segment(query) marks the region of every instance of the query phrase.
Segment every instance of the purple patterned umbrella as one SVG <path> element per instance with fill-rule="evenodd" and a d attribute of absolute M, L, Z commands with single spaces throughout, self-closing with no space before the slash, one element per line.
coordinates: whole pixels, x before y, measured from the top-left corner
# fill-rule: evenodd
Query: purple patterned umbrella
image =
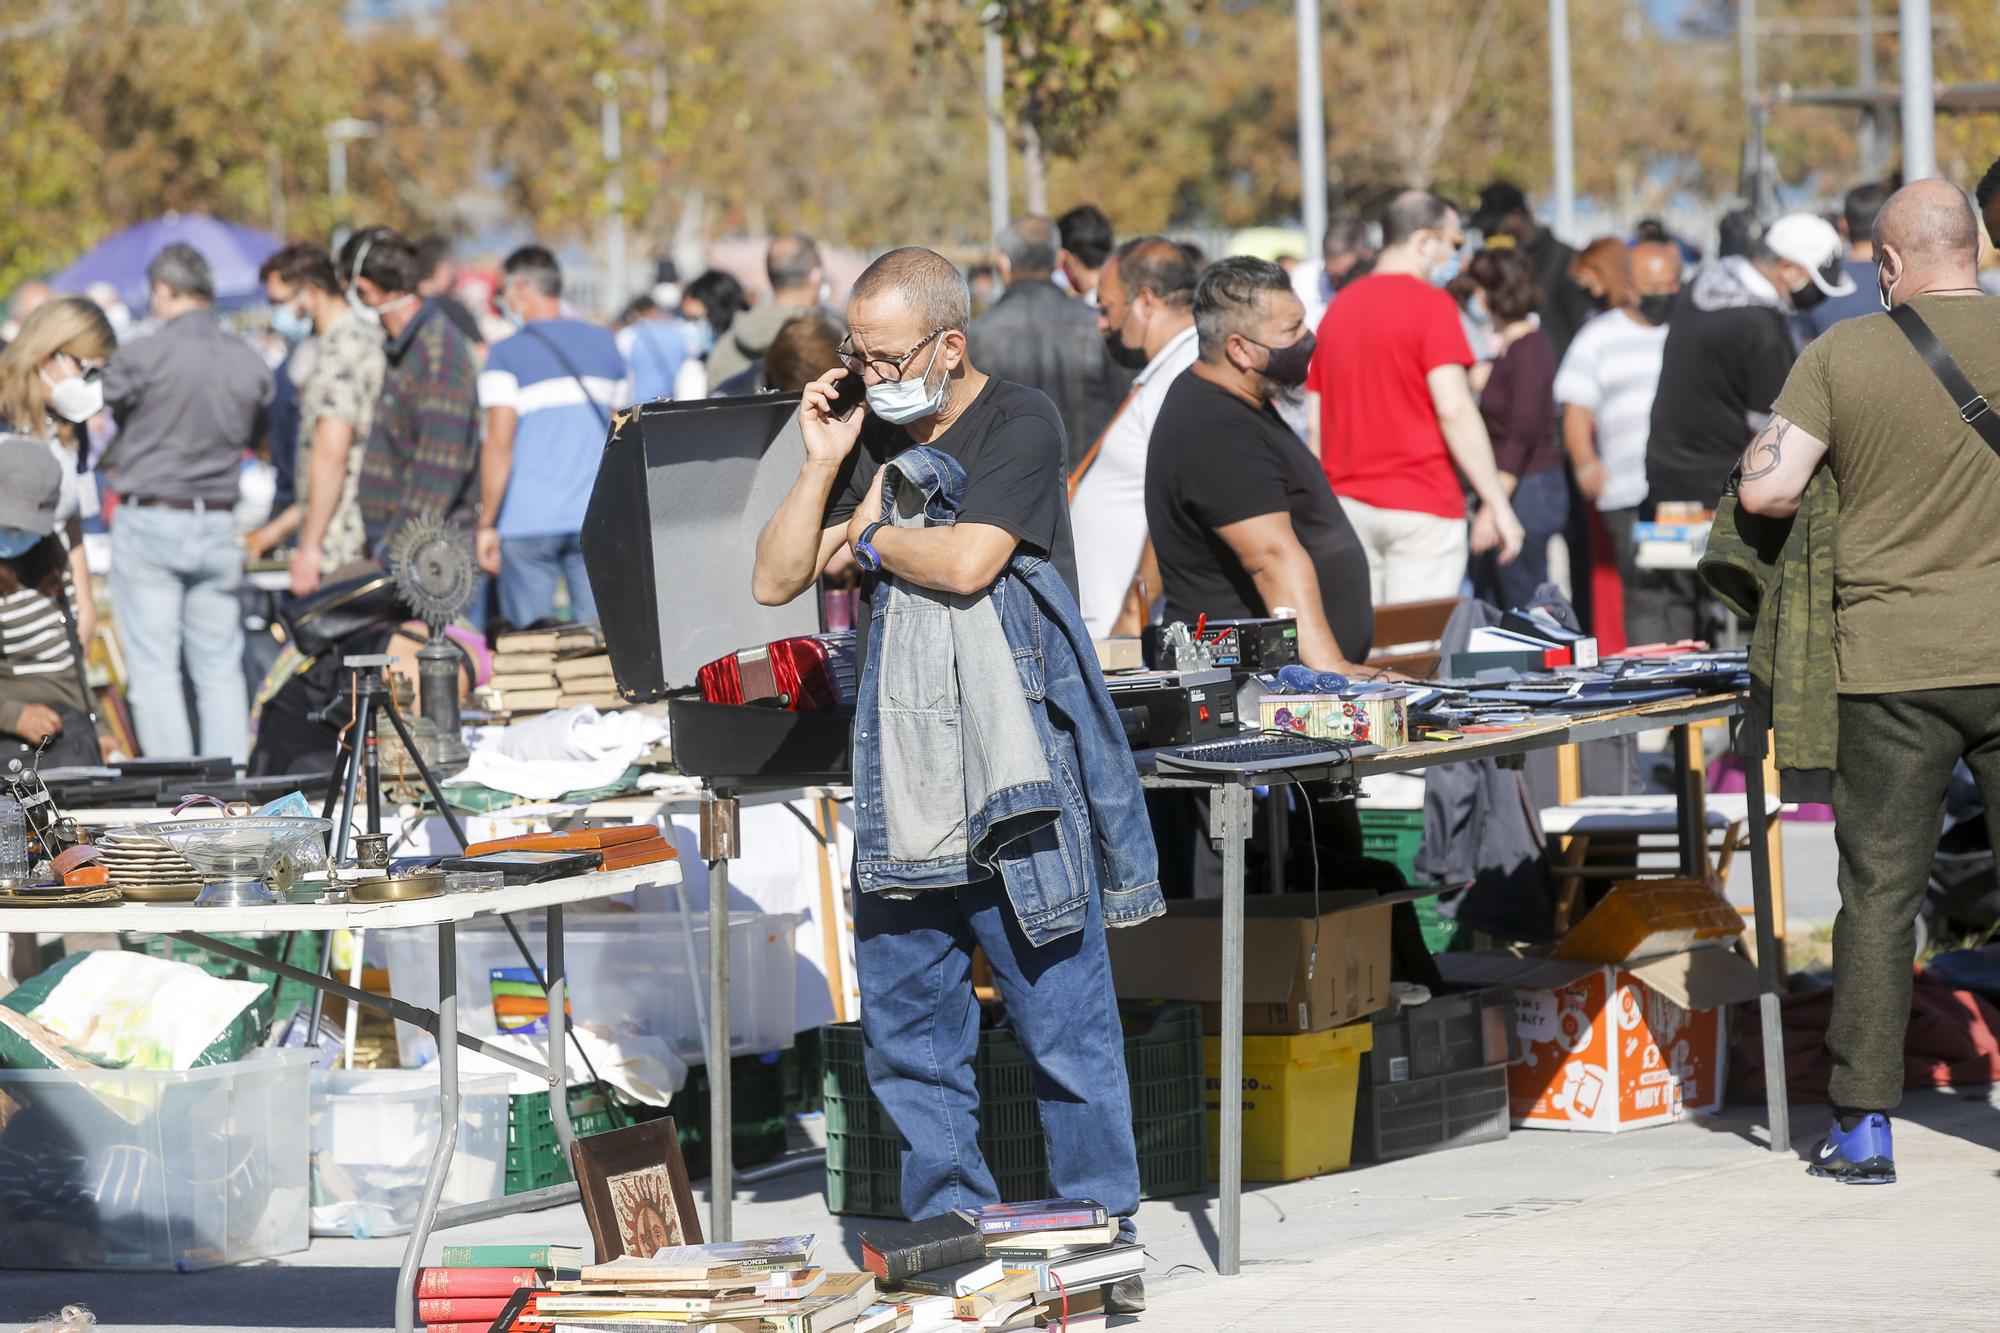
<path fill-rule="evenodd" d="M 190 244 L 207 259 L 213 271 L 217 306 L 226 308 L 262 302 L 266 296 L 256 274 L 261 264 L 283 244 L 279 238 L 257 229 L 221 221 L 201 214 L 168 214 L 114 233 L 49 280 L 56 291 L 81 292 L 91 283 L 107 282 L 116 288 L 121 299 L 134 313 L 143 312 L 149 304 L 148 262 L 165 246 L 176 241 Z"/>

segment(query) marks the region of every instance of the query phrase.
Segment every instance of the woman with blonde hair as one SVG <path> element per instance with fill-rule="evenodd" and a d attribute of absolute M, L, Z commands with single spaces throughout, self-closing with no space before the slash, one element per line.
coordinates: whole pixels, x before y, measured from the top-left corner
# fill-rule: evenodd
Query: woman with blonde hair
<path fill-rule="evenodd" d="M 63 472 L 62 494 L 56 517 L 56 534 L 66 546 L 78 639 L 87 648 L 94 636 L 96 613 L 82 535 L 83 489 L 89 483 L 79 470 L 79 459 L 87 457 L 88 441 L 84 425 L 104 407 L 101 372 L 117 346 L 110 320 L 95 303 L 76 295 L 54 297 L 37 308 L 23 323 L 18 337 L 0 352 L 0 437 L 11 435 L 37 440 L 50 449 Z"/>

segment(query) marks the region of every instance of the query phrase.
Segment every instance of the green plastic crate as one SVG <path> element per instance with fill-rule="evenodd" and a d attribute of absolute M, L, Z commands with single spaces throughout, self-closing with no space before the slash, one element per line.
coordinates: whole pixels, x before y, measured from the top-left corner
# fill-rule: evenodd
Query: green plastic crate
<path fill-rule="evenodd" d="M 745 1055 L 732 1058 L 732 1162 L 739 1169 L 769 1162 L 784 1153 L 787 1134 L 785 1071 L 777 1053 L 766 1055 Z M 709 1088 L 704 1066 L 694 1066 L 683 1089 L 672 1098 L 668 1111 L 675 1119 L 689 1178 L 702 1178 L 710 1174 L 711 1161 L 708 1129 L 710 1122 Z"/>
<path fill-rule="evenodd" d="M 792 1048 L 779 1052 L 779 1065 L 783 1081 L 784 1111 L 789 1116 L 816 1114 L 822 1110 L 822 1068 L 819 1030 L 813 1029 L 797 1034 Z"/>
<path fill-rule="evenodd" d="M 553 1121 L 548 1091 L 510 1095 L 505 1181 L 507 1195 L 518 1194 L 567 1182 L 572 1178 L 570 1163 L 560 1144 Z M 579 1138 L 626 1126 L 635 1120 L 597 1083 L 570 1087 L 568 1103 L 572 1128 Z"/>
<path fill-rule="evenodd" d="M 1423 840 L 1423 812 L 1419 810 L 1364 808 L 1358 811 L 1361 828 L 1364 856 L 1393 863 L 1412 887 L 1431 882 L 1419 879 L 1415 873 L 1414 862 Z M 1455 947 L 1461 930 L 1457 921 L 1439 915 L 1437 897 L 1430 897 L 1413 902 L 1426 945 L 1432 953 L 1448 952 Z"/>
<path fill-rule="evenodd" d="M 1121 1005 L 1126 1030 L 1125 1051 L 1143 1198 L 1159 1198 L 1201 1190 L 1207 1183 L 1202 1030 L 1199 1005 L 1183 1003 Z M 867 1084 L 859 1025 L 842 1023 L 821 1029 L 827 1144 L 828 1210 L 837 1215 L 900 1216 L 901 1140 Z M 980 1095 L 978 1143 L 1004 1202 L 1048 1197 L 1047 1152 L 1033 1082 L 1024 1052 L 1011 1030 L 984 1030 L 973 1066 Z"/>

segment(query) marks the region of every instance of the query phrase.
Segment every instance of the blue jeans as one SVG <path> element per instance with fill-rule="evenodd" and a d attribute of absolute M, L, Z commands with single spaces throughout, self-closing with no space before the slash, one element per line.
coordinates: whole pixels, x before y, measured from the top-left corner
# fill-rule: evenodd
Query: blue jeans
<path fill-rule="evenodd" d="M 1051 1188 L 1056 1196 L 1096 1199 L 1113 1216 L 1128 1218 L 1137 1210 L 1139 1182 L 1123 1047 L 1098 896 L 1092 893 L 1083 927 L 1037 948 L 1022 935 L 1003 881 L 997 876 L 957 889 L 928 890 L 906 899 L 856 893 L 854 911 L 867 1070 L 872 1088 L 903 1138 L 902 1201 L 907 1217 L 918 1218 L 999 1201 L 996 1183 L 978 1145 L 978 1093 L 972 1068 L 979 1037 L 979 1008 L 972 989 L 971 956 L 975 944 L 984 951 L 1031 1070 L 1048 1147 Z"/>
<path fill-rule="evenodd" d="M 248 693 L 243 666 L 243 632 L 238 590 L 242 580 L 243 559 L 230 509 L 221 507 L 199 511 L 121 506 L 111 525 L 112 567 L 109 578 L 113 613 L 127 660 L 127 688 L 141 749 L 151 757 L 178 757 L 196 753 L 186 708 L 182 664 L 185 657 L 199 715 L 201 755 L 228 755 L 240 764 L 248 754 Z"/>
<path fill-rule="evenodd" d="M 1502 565 L 1492 551 L 1475 558 L 1473 567 L 1475 591 L 1480 598 L 1505 611 L 1529 605 L 1539 587 L 1548 580 L 1550 541 L 1564 531 L 1570 506 L 1564 471 L 1559 467 L 1530 473 L 1521 478 L 1511 498 L 1514 510 L 1526 533 L 1522 548 L 1515 561 Z M 1587 576 L 1588 565 L 1583 556 L 1572 552 L 1571 567 L 1574 577 Z"/>
<path fill-rule="evenodd" d="M 571 618 L 578 621 L 595 620 L 597 613 L 577 534 L 501 539 L 502 559 L 498 581 L 501 616 L 517 629 L 554 616 L 558 577 L 568 584 Z"/>

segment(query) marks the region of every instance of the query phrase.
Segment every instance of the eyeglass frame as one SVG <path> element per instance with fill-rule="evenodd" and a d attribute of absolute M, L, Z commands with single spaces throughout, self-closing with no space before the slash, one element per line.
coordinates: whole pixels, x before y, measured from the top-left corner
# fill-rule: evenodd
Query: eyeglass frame
<path fill-rule="evenodd" d="M 910 362 L 926 347 L 941 336 L 951 331 L 951 325 L 939 325 L 900 357 L 860 357 L 850 349 L 852 333 L 842 340 L 842 345 L 836 348 L 836 354 L 846 370 L 859 375 L 872 368 L 882 383 L 901 383 Z M 892 371 L 895 378 L 889 378 Z M 886 365 L 890 370 L 882 369 Z"/>

